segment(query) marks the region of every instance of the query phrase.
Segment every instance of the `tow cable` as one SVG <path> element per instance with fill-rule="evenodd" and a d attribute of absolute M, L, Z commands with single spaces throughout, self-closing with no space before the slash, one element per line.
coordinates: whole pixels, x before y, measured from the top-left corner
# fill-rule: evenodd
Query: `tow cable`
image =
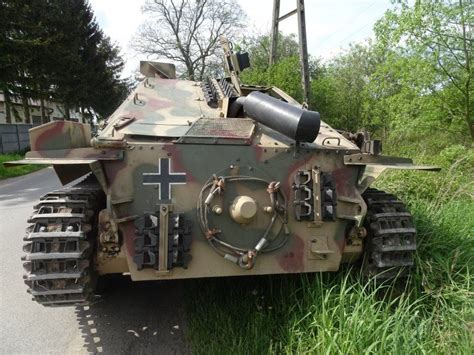
<path fill-rule="evenodd" d="M 280 182 L 271 181 L 251 176 L 238 175 L 230 176 L 218 176 L 215 174 L 207 180 L 200 192 L 197 205 L 197 210 L 198 220 L 203 233 L 210 246 L 220 255 L 225 259 L 234 263 L 240 267 L 247 270 L 252 269 L 259 254 L 274 251 L 282 247 L 286 244 L 289 235 L 287 211 L 287 201 L 285 196 L 280 187 Z M 211 203 L 215 196 L 224 194 L 225 190 L 226 184 L 245 181 L 251 181 L 267 185 L 266 191 L 268 192 L 273 213 L 269 223 L 268 223 L 262 236 L 258 241 L 253 248 L 247 249 L 241 248 L 226 242 L 219 237 L 222 235 L 222 230 L 218 228 L 209 226 L 208 216 L 211 211 Z M 274 226 L 278 218 L 282 224 L 273 238 L 269 238 L 270 232 Z M 283 237 L 279 238 L 282 231 L 284 230 Z M 206 198 L 204 198 L 207 190 L 208 192 Z M 282 239 L 277 243 L 278 239 Z"/>

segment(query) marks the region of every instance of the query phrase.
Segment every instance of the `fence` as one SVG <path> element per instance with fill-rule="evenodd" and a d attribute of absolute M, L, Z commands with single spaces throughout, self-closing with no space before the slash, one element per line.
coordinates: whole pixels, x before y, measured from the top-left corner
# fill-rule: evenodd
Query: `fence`
<path fill-rule="evenodd" d="M 20 151 L 25 149 L 29 147 L 29 137 L 28 130 L 34 126 L 30 124 L 0 124 L 0 154 L 12 153 Z"/>

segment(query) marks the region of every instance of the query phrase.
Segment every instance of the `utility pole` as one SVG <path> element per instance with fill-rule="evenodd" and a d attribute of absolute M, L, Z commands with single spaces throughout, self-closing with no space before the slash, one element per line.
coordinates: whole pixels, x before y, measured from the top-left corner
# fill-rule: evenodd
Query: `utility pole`
<path fill-rule="evenodd" d="M 274 0 L 273 7 L 272 25 L 271 38 L 271 44 L 270 63 L 269 61 L 270 66 L 276 63 L 277 48 L 279 29 L 278 27 L 279 23 L 280 4 L 280 0 Z"/>
<path fill-rule="evenodd" d="M 278 28 L 279 22 L 297 13 L 298 25 L 299 50 L 302 78 L 302 85 L 305 103 L 309 103 L 309 71 L 306 32 L 305 13 L 304 0 L 296 0 L 296 9 L 280 17 L 280 0 L 274 0 L 273 7 L 272 29 L 271 36 L 271 42 L 270 65 L 274 64 L 277 59 Z"/>

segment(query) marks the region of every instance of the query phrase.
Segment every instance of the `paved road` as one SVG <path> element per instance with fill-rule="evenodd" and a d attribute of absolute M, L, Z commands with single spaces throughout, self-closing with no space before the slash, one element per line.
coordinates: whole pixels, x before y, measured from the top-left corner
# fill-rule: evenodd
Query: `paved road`
<path fill-rule="evenodd" d="M 23 270 L 20 258 L 22 254 L 21 247 L 27 218 L 31 213 L 34 202 L 42 195 L 61 186 L 51 167 L 22 177 L 0 181 L 0 343 L 0 354 L 70 354 L 81 353 L 130 354 L 175 354 L 186 353 L 187 346 L 185 340 L 183 281 L 175 281 L 144 283 L 133 283 L 125 277 L 120 277 L 110 282 L 102 300 L 96 304 L 88 307 L 76 307 L 46 308 L 32 302 L 22 278 Z"/>

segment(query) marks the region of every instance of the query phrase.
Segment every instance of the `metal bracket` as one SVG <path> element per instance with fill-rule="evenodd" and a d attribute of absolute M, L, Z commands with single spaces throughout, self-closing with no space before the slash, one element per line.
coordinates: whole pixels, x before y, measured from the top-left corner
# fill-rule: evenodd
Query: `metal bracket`
<path fill-rule="evenodd" d="M 360 227 L 362 224 L 364 216 L 366 215 L 367 209 L 366 205 L 363 199 L 356 190 L 358 197 L 354 198 L 345 196 L 338 196 L 337 199 L 338 207 L 336 211 L 336 215 L 338 218 L 351 220 L 355 221 L 357 226 Z"/>
<path fill-rule="evenodd" d="M 137 105 L 143 106 L 145 103 L 145 101 L 139 99 L 138 94 L 139 93 L 135 93 L 134 97 L 133 98 L 133 102 L 136 106 Z"/>
<path fill-rule="evenodd" d="M 172 210 L 172 205 L 161 204 L 163 205 L 159 205 L 159 237 L 158 260 L 158 269 L 155 273 L 162 274 L 168 274 L 171 272 L 168 268 L 168 230 L 169 224 L 168 220 L 169 218 L 169 214 Z"/>
<path fill-rule="evenodd" d="M 144 87 L 147 88 L 154 88 L 154 85 L 149 82 L 149 78 L 147 77 L 144 82 Z"/>
<path fill-rule="evenodd" d="M 121 117 L 118 122 L 113 125 L 113 126 L 115 130 L 119 130 L 124 127 L 135 121 L 135 117 L 129 117 L 123 116 L 125 117 Z"/>
<path fill-rule="evenodd" d="M 319 236 L 309 241 L 309 253 L 308 258 L 311 259 L 320 260 L 324 260 L 328 257 L 327 256 L 334 253 L 334 251 L 329 248 L 328 237 L 326 236 Z"/>
<path fill-rule="evenodd" d="M 379 165 L 390 166 L 395 166 L 399 165 L 403 167 L 413 165 L 413 161 L 408 158 L 394 157 L 388 156 L 374 155 L 363 153 L 356 153 L 358 154 L 344 155 L 344 165 L 366 165 L 370 164 Z"/>
<path fill-rule="evenodd" d="M 325 137 L 322 142 L 321 145 L 325 146 L 326 145 L 331 145 L 331 140 L 336 140 L 337 142 L 337 146 L 340 146 L 341 142 L 341 139 L 338 137 Z M 328 142 L 330 143 L 325 143 Z"/>
<path fill-rule="evenodd" d="M 96 137 L 91 140 L 91 143 L 94 148 L 124 148 L 127 146 L 127 142 L 122 137 L 120 138 L 100 138 L 100 139 Z M 122 155 L 118 158 L 122 159 L 123 158 L 123 152 L 119 152 L 122 153 Z"/>
<path fill-rule="evenodd" d="M 362 152 L 365 153 L 372 155 L 378 155 L 381 153 L 382 149 L 381 141 L 379 140 L 368 140 L 363 142 L 362 147 Z"/>
<path fill-rule="evenodd" d="M 319 169 L 312 169 L 313 191 L 313 198 L 314 200 L 313 204 L 314 212 L 314 225 L 317 226 L 322 224 L 321 198 L 320 172 Z"/>

